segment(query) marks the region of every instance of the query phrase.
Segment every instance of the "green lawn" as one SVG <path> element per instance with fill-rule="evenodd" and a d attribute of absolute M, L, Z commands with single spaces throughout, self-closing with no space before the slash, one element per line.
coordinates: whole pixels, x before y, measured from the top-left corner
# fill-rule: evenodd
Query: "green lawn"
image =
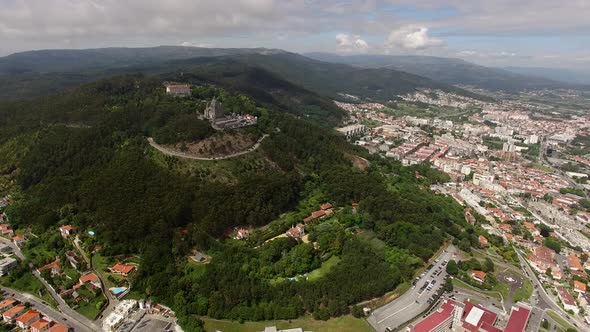
<path fill-rule="evenodd" d="M 300 327 L 307 331 L 332 332 L 372 332 L 374 331 L 364 319 L 360 319 L 349 316 L 344 316 L 326 321 L 315 320 L 311 318 L 296 319 L 287 321 L 274 321 L 252 322 L 241 323 L 224 320 L 217 320 L 206 318 L 201 318 L 205 323 L 205 331 L 238 332 L 262 332 L 266 326 L 275 326 L 279 329 L 295 328 Z"/>
<path fill-rule="evenodd" d="M 340 257 L 335 256 L 331 256 L 329 259 L 322 263 L 321 267 L 312 271 L 308 274 L 308 280 L 312 281 L 320 278 L 326 274 L 328 272 L 341 261 Z"/>
<path fill-rule="evenodd" d="M 529 279 L 524 279 L 524 285 L 516 291 L 513 297 L 513 302 L 515 303 L 519 301 L 521 301 L 528 300 L 532 294 L 533 290 L 533 288 L 532 284 Z"/>
<path fill-rule="evenodd" d="M 85 302 L 81 302 L 79 307 L 75 310 L 84 316 L 89 319 L 92 320 L 96 319 L 100 312 L 100 309 L 97 308 L 97 303 L 102 301 L 104 306 L 104 303 L 106 303 L 106 300 L 103 295 L 99 295 L 101 296 L 97 296 L 91 300 L 87 303 Z"/>
<path fill-rule="evenodd" d="M 460 280 L 456 278 L 453 278 L 452 281 L 454 287 L 457 287 L 462 288 L 483 294 L 485 294 L 500 300 L 502 299 L 498 291 L 487 291 L 479 289 L 467 284 Z"/>
<path fill-rule="evenodd" d="M 38 295 L 39 290 L 43 288 L 40 282 L 30 273 L 24 273 L 22 277 L 11 282 L 8 276 L 6 276 L 0 279 L 0 283 L 5 286 L 11 288 L 35 295 Z"/>

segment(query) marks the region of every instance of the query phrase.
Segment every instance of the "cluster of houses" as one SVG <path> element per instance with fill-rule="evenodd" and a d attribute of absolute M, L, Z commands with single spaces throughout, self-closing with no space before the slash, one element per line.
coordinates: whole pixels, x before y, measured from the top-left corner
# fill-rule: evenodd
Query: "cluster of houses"
<path fill-rule="evenodd" d="M 498 314 L 470 301 L 458 302 L 449 299 L 445 299 L 439 307 L 419 322 L 412 324 L 407 327 L 406 332 L 439 332 L 452 330 L 452 331 L 475 332 L 524 332 L 528 323 L 532 309 L 531 307 L 525 304 L 519 303 L 513 306 L 504 326 L 500 326 Z"/>
<path fill-rule="evenodd" d="M 590 261 L 583 264 L 578 253 L 572 250 L 564 249 L 569 252 L 564 261 L 565 269 L 561 268 L 557 261 L 557 255 L 554 250 L 544 246 L 534 246 L 531 251 L 527 256 L 527 258 L 532 268 L 539 273 L 540 279 L 554 285 L 557 292 L 557 296 L 561 302 L 565 310 L 571 311 L 578 314 L 583 307 L 586 311 L 590 309 L 590 294 L 587 293 L 587 283 L 589 277 L 585 270 L 590 270 Z"/>
<path fill-rule="evenodd" d="M 285 233 L 287 237 L 293 238 L 297 240 L 301 239 L 305 234 L 305 226 L 311 223 L 316 220 L 322 219 L 333 214 L 334 212 L 332 203 L 325 203 L 320 205 L 320 209 L 311 213 L 309 216 L 303 219 L 303 223 L 300 223 L 292 227 Z"/>
<path fill-rule="evenodd" d="M 63 324 L 55 322 L 49 318 L 44 316 L 39 312 L 33 309 L 28 309 L 25 305 L 21 304 L 13 298 L 7 298 L 0 302 L 0 313 L 2 313 L 2 320 L 8 324 L 13 324 L 26 331 L 37 332 L 69 332 L 69 327 Z"/>

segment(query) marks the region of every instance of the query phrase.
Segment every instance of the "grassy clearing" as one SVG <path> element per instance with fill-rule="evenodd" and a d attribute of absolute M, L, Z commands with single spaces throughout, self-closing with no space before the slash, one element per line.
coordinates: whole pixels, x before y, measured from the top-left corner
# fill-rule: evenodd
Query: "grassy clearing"
<path fill-rule="evenodd" d="M 460 280 L 453 277 L 452 282 L 454 287 L 462 288 L 470 291 L 479 293 L 484 294 L 502 301 L 501 293 L 497 291 L 487 291 L 479 289 L 467 284 Z"/>
<path fill-rule="evenodd" d="M 330 271 L 330 270 L 340 262 L 340 257 L 334 256 L 333 256 L 329 258 L 329 259 L 322 263 L 321 267 L 312 271 L 308 274 L 308 280 L 312 281 L 320 278 Z"/>
<path fill-rule="evenodd" d="M 80 304 L 80 306 L 75 310 L 79 313 L 91 320 L 94 320 L 100 314 L 100 310 L 97 306 L 98 303 L 102 301 L 103 305 L 106 303 L 105 297 L 101 295 L 94 298 L 88 302 L 84 302 Z"/>
<path fill-rule="evenodd" d="M 527 279 L 524 279 L 524 283 L 522 287 L 516 290 L 515 294 L 513 296 L 513 302 L 515 303 L 519 301 L 521 301 L 528 300 L 531 296 L 533 291 L 533 287 L 531 282 Z"/>
<path fill-rule="evenodd" d="M 242 323 L 224 320 L 217 320 L 206 318 L 202 318 L 205 323 L 205 331 L 236 332 L 258 332 L 263 331 L 266 326 L 275 326 L 279 329 L 284 329 L 301 327 L 306 331 L 337 332 L 372 332 L 373 330 L 370 326 L 364 319 L 360 319 L 349 316 L 345 316 L 324 321 L 315 320 L 312 318 L 307 318 L 284 321 L 276 321 L 248 322 Z"/>
<path fill-rule="evenodd" d="M 6 276 L 0 279 L 0 283 L 5 286 L 11 288 L 34 295 L 38 295 L 40 290 L 44 288 L 39 281 L 30 273 L 24 273 L 23 276 L 11 282 L 8 276 Z"/>

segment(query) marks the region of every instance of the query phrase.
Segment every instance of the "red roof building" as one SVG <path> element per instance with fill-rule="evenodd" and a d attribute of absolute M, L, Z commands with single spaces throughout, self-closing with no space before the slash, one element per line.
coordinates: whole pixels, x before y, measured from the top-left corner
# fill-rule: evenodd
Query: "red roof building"
<path fill-rule="evenodd" d="M 59 274 L 61 270 L 61 264 L 58 258 L 57 257 L 54 261 L 38 269 L 39 273 L 40 272 L 47 270 L 51 270 L 51 273 L 52 275 Z"/>
<path fill-rule="evenodd" d="M 24 312 L 26 307 L 23 305 L 15 305 L 15 306 L 11 308 L 3 313 L 3 320 L 8 323 L 13 323 L 15 318 L 19 315 Z"/>
<path fill-rule="evenodd" d="M 50 322 L 42 318 L 34 322 L 30 325 L 31 331 L 32 332 L 42 332 L 47 331 L 50 327 Z"/>
<path fill-rule="evenodd" d="M 0 312 L 2 312 L 6 311 L 14 306 L 19 302 L 12 298 L 7 298 L 0 302 Z"/>
<path fill-rule="evenodd" d="M 569 257 L 568 255 L 568 265 L 570 270 L 575 271 L 582 271 L 583 269 L 582 263 L 578 257 L 574 255 L 570 255 Z"/>
<path fill-rule="evenodd" d="M 577 293 L 582 293 L 582 294 L 586 292 L 587 286 L 585 283 L 575 280 L 574 281 L 573 283 L 574 287 L 574 291 L 579 292 Z"/>
<path fill-rule="evenodd" d="M 68 326 L 65 325 L 60 323 L 58 323 L 50 327 L 47 331 L 48 332 L 68 332 L 69 330 Z"/>
<path fill-rule="evenodd" d="M 497 314 L 494 313 L 478 305 L 476 305 L 468 301 L 465 301 L 463 314 L 461 320 L 463 328 L 469 331 L 474 332 L 479 332 L 480 327 L 485 324 L 487 326 L 491 326 L 493 327 L 497 319 Z"/>
<path fill-rule="evenodd" d="M 486 278 L 486 273 L 482 271 L 476 270 L 472 270 L 470 276 L 471 274 L 471 278 L 481 283 L 484 283 Z"/>
<path fill-rule="evenodd" d="M 93 287 L 94 288 L 101 288 L 101 284 L 100 280 L 96 274 L 92 272 L 91 272 L 81 276 L 79 279 L 79 283 L 83 285 L 83 284 L 90 283 Z"/>
<path fill-rule="evenodd" d="M 524 332 L 531 312 L 531 308 L 520 304 L 512 307 L 509 319 L 505 328 L 503 332 Z"/>
<path fill-rule="evenodd" d="M 453 318 L 453 314 L 455 310 L 455 306 L 456 302 L 449 300 L 445 300 L 439 309 L 434 312 L 419 322 L 412 326 L 408 327 L 407 332 L 421 332 L 442 331 L 447 329 L 451 326 Z"/>
<path fill-rule="evenodd" d="M 16 325 L 22 329 L 26 329 L 30 327 L 32 323 L 40 319 L 40 313 L 35 310 L 31 309 L 17 318 L 16 319 Z"/>
<path fill-rule="evenodd" d="M 110 271 L 114 273 L 119 274 L 126 276 L 130 273 L 136 269 L 137 268 L 133 265 L 126 264 L 120 263 L 116 263 L 112 268 L 111 266 Z"/>
<path fill-rule="evenodd" d="M 487 239 L 482 235 L 480 235 L 479 238 L 479 242 L 481 247 L 483 248 L 487 248 L 489 247 L 489 243 Z"/>

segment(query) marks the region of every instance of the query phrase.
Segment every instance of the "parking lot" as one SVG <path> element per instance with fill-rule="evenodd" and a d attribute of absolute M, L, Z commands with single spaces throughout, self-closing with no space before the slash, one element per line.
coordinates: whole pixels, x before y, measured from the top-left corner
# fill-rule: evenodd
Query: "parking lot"
<path fill-rule="evenodd" d="M 167 331 L 171 328 L 171 323 L 162 320 L 156 319 L 151 318 L 146 315 L 135 327 L 132 331 L 158 332 L 162 332 Z"/>
<path fill-rule="evenodd" d="M 411 289 L 397 299 L 374 311 L 367 319 L 370 324 L 378 331 L 384 331 L 388 328 L 394 329 L 410 321 L 428 309 L 432 302 L 432 298 L 443 285 L 447 276 L 446 269 L 446 261 L 457 258 L 458 251 L 453 246 L 449 246 L 425 272 L 417 279 Z"/>

